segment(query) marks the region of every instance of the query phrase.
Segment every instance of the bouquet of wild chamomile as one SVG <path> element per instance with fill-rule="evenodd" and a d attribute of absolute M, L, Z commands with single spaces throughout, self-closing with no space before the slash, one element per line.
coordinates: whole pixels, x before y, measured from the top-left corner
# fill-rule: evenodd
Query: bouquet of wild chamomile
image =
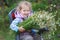
<path fill-rule="evenodd" d="M 46 39 L 50 39 L 52 36 L 52 34 L 53 36 L 56 29 L 55 18 L 54 19 L 55 15 L 51 15 L 53 14 L 45 11 L 39 11 L 37 12 L 33 12 L 35 13 L 26 20 L 19 24 L 18 25 L 19 27 L 22 26 L 27 30 L 34 28 L 34 29 L 38 29 L 48 27 L 49 31 L 48 33 L 44 33 L 43 35 L 45 38 Z"/>

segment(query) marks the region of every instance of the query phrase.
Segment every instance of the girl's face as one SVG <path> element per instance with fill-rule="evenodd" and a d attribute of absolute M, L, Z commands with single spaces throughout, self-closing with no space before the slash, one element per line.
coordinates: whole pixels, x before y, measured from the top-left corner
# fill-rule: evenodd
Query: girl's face
<path fill-rule="evenodd" d="M 23 17 L 27 17 L 30 13 L 30 10 L 28 6 L 22 6 L 22 10 L 21 8 L 20 13 L 21 13 Z"/>

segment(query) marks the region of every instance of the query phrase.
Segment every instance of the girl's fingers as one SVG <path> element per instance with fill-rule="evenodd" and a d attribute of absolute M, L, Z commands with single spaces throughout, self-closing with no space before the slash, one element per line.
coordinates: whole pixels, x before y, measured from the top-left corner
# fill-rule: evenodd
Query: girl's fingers
<path fill-rule="evenodd" d="M 19 27 L 19 30 L 20 32 L 24 32 L 25 30 L 23 27 Z"/>

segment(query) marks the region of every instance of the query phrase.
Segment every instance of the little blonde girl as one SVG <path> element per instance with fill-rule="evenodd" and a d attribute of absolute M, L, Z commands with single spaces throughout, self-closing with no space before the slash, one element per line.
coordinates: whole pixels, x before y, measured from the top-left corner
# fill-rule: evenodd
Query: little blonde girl
<path fill-rule="evenodd" d="M 10 25 L 11 30 L 16 31 L 14 32 L 19 32 L 16 36 L 16 40 L 33 40 L 33 38 L 28 31 L 25 31 L 25 28 L 24 30 L 23 25 L 20 27 L 17 26 L 17 25 L 25 20 L 27 20 L 28 17 L 32 15 L 32 11 L 31 13 L 32 9 L 32 7 L 30 2 L 26 1 L 21 1 L 16 8 L 15 13 L 15 17 L 16 17 L 12 22 Z"/>

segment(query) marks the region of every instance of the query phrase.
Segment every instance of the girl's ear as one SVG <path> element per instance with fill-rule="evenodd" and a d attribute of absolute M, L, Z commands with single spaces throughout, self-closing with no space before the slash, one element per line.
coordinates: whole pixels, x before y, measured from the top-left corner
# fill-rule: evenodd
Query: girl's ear
<path fill-rule="evenodd" d="M 33 15 L 33 10 L 31 10 L 29 16 Z"/>
<path fill-rule="evenodd" d="M 30 13 L 33 13 L 33 10 L 31 10 Z"/>

